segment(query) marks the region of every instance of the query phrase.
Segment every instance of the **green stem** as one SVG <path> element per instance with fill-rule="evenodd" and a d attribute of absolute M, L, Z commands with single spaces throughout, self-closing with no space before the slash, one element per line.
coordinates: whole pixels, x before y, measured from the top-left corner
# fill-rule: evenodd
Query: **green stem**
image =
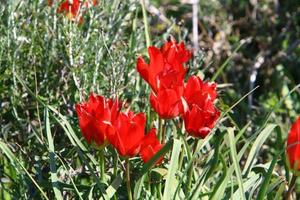
<path fill-rule="evenodd" d="M 181 171 L 184 157 L 185 153 L 184 155 L 184 148 L 182 145 L 179 159 L 179 166 L 178 164 L 179 168 L 179 171 Z"/>
<path fill-rule="evenodd" d="M 191 188 L 191 186 L 193 175 L 193 171 L 194 167 L 193 169 L 193 163 L 189 169 L 188 173 L 187 186 L 187 187 L 188 192 Z M 198 141 L 200 140 L 195 140 L 194 143 L 193 149 L 192 151 L 193 155 L 194 155 L 198 145 Z"/>
<path fill-rule="evenodd" d="M 298 176 L 296 176 L 293 174 L 291 182 L 290 182 L 288 190 L 285 196 L 285 200 L 292 200 L 292 196 L 291 198 L 292 192 L 294 189 L 297 177 Z"/>
<path fill-rule="evenodd" d="M 114 163 L 113 172 L 114 178 L 116 178 L 118 174 L 117 173 L 118 167 L 117 169 L 118 163 L 118 154 L 115 149 L 114 154 Z"/>
<path fill-rule="evenodd" d="M 161 143 L 162 141 L 162 133 L 163 125 L 163 121 L 158 115 L 158 129 L 159 127 L 158 134 L 158 138 Z"/>
<path fill-rule="evenodd" d="M 105 176 L 105 163 L 104 150 L 100 150 L 100 171 L 101 181 L 104 181 L 105 179 L 104 174 Z"/>
<path fill-rule="evenodd" d="M 125 171 L 126 175 L 126 183 L 128 195 L 128 200 L 133 200 L 132 192 L 131 188 L 130 177 L 130 165 L 129 158 L 127 158 L 125 162 L 126 162 L 126 173 Z"/>
<path fill-rule="evenodd" d="M 157 194 L 158 199 L 162 199 L 162 192 L 161 194 L 162 189 L 162 185 L 161 180 L 163 179 L 159 179 L 159 183 L 157 185 L 157 192 L 158 196 Z"/>
<path fill-rule="evenodd" d="M 166 124 L 167 124 L 165 120 L 163 120 L 162 123 L 163 123 L 162 128 L 162 141 L 161 139 L 163 145 L 164 143 L 165 145 L 166 133 Z"/>
<path fill-rule="evenodd" d="M 118 168 L 118 154 L 115 149 L 114 151 L 113 151 L 114 155 L 114 159 L 113 157 L 114 162 L 113 173 L 114 178 L 116 178 L 118 174 L 116 173 L 118 173 L 117 169 L 118 170 L 117 166 Z M 113 199 L 116 200 L 117 200 L 117 196 L 118 195 L 114 194 Z"/>

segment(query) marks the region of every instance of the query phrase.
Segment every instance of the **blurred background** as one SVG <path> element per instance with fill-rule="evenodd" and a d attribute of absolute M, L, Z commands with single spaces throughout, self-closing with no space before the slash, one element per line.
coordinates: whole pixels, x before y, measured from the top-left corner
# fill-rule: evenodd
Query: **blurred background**
<path fill-rule="evenodd" d="M 300 83 L 300 1 L 286 0 L 282 1 L 278 0 L 239 0 L 214 0 L 210 1 L 198 0 L 183 0 L 179 1 L 173 0 L 151 1 L 145 0 L 148 12 L 152 14 L 151 27 L 151 33 L 156 39 L 162 33 L 169 30 L 170 24 L 173 28 L 171 34 L 178 35 L 177 31 L 186 31 L 187 37 L 192 47 L 198 51 L 198 56 L 203 55 L 203 68 L 207 67 L 206 77 L 212 77 L 216 72 L 229 57 L 232 58 L 222 73 L 217 80 L 218 84 L 225 83 L 232 84 L 231 88 L 226 88 L 227 97 L 229 102 L 251 90 L 258 85 L 259 87 L 238 110 L 240 112 L 235 119 L 240 122 L 246 120 L 251 113 L 251 118 L 257 117 L 257 121 L 262 116 L 296 85 Z M 297 92 L 285 100 L 283 109 L 278 111 L 282 117 L 293 118 L 300 113 L 299 89 Z"/>

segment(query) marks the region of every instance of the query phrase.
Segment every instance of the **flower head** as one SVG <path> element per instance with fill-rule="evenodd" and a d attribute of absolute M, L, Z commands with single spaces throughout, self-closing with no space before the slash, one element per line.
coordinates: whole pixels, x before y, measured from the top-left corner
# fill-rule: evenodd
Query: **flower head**
<path fill-rule="evenodd" d="M 154 128 L 152 128 L 143 139 L 142 141 L 140 153 L 139 153 L 144 163 L 148 162 L 163 146 L 159 141 L 156 136 L 156 129 Z M 161 157 L 156 163 L 156 164 L 160 163 L 163 159 L 163 157 Z"/>
<path fill-rule="evenodd" d="M 111 133 L 107 135 L 109 141 L 112 145 L 115 149 L 116 148 L 120 155 L 126 157 L 132 157 L 138 154 L 140 150 L 141 144 L 141 142 L 144 136 L 144 132 L 146 123 L 146 118 L 144 114 L 145 113 L 141 113 L 135 114 L 131 111 L 126 111 L 128 112 L 120 112 L 118 116 L 113 125 L 114 129 L 114 131 L 110 132 Z"/>
<path fill-rule="evenodd" d="M 286 151 L 290 166 L 291 169 L 297 172 L 298 171 L 300 171 L 300 117 L 298 117 L 298 118 L 294 123 L 292 126 L 288 135 Z"/>
<path fill-rule="evenodd" d="M 57 11 L 61 13 L 65 13 L 68 18 L 70 19 L 74 19 L 78 16 L 80 7 L 81 7 L 81 4 L 79 0 L 75 0 L 69 1 L 70 0 L 65 0 L 65 1 L 61 3 Z"/>
<path fill-rule="evenodd" d="M 203 82 L 201 78 L 196 76 L 191 76 L 188 80 L 184 92 L 184 98 L 187 104 L 186 108 L 183 115 L 186 131 L 191 135 L 195 137 L 205 138 L 209 133 L 214 126 L 216 122 L 220 115 L 220 113 L 213 104 L 217 96 L 216 88 L 216 84 L 214 83 Z"/>
<path fill-rule="evenodd" d="M 188 61 L 191 56 L 191 52 L 185 49 L 184 43 L 177 44 L 174 40 L 170 42 L 167 42 L 159 49 L 151 45 L 148 49 L 150 60 L 150 62 L 148 65 L 141 56 L 137 60 L 137 70 L 145 81 L 151 86 L 152 90 L 156 93 L 158 89 L 164 88 L 168 88 L 183 84 L 183 80 L 186 73 L 186 69 L 183 64 Z"/>
<path fill-rule="evenodd" d="M 97 2 L 97 0 L 93 0 L 92 4 L 90 1 L 83 1 L 83 4 L 81 0 L 64 0 L 66 1 L 62 2 L 57 10 L 57 12 L 66 14 L 67 17 L 72 20 L 76 20 L 80 22 L 81 24 L 83 21 L 81 8 L 88 8 L 92 6 L 90 5 L 96 6 Z M 49 4 L 49 0 L 48 0 L 48 4 Z M 51 4 L 52 6 L 52 2 L 51 0 Z"/>
<path fill-rule="evenodd" d="M 170 89 L 162 89 L 158 90 L 156 94 L 153 92 L 151 92 L 150 97 L 150 102 L 152 107 L 162 119 L 170 119 L 179 116 L 183 111 L 182 99 L 183 91 L 183 87 L 176 87 L 178 88 Z"/>
<path fill-rule="evenodd" d="M 78 116 L 80 128 L 84 137 L 88 143 L 94 142 L 100 146 L 105 143 L 107 138 L 106 134 L 112 130 L 112 126 L 111 122 L 117 118 L 117 114 L 120 108 L 118 101 L 114 101 L 110 99 L 106 99 L 102 96 L 91 93 L 87 102 L 84 102 L 76 105 L 76 111 Z"/>

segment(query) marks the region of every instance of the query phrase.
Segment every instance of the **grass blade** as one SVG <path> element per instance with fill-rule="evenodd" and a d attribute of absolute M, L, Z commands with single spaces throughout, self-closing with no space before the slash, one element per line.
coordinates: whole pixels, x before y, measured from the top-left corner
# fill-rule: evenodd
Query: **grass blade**
<path fill-rule="evenodd" d="M 107 199 L 111 199 L 114 195 L 121 184 L 123 180 L 121 176 L 122 175 L 118 175 L 111 184 L 106 190 L 106 194 L 105 198 Z"/>
<path fill-rule="evenodd" d="M 171 158 L 170 164 L 168 168 L 168 172 L 165 185 L 163 197 L 164 200 L 169 200 L 174 193 L 176 188 L 177 188 L 178 181 L 176 179 L 176 172 L 178 168 L 179 155 L 181 150 L 181 141 L 177 139 L 174 139 L 174 141 Z"/>
<path fill-rule="evenodd" d="M 55 152 L 52 135 L 51 133 L 49 115 L 48 110 L 46 107 L 45 112 L 46 129 L 48 144 L 49 152 L 50 164 L 51 178 L 52 186 L 56 199 L 61 200 L 63 199 L 59 185 L 59 181 L 57 175 L 57 170 L 55 160 Z"/>
<path fill-rule="evenodd" d="M 260 149 L 263 144 L 273 131 L 273 129 L 278 125 L 272 124 L 268 124 L 266 128 L 261 131 L 261 132 L 257 137 L 253 145 L 252 146 L 249 154 L 245 165 L 244 167 L 243 174 L 247 176 L 251 170 L 254 164 L 255 159 Z"/>
<path fill-rule="evenodd" d="M 234 129 L 230 127 L 229 129 L 228 127 L 228 137 L 230 149 L 230 154 L 232 159 L 235 172 L 237 177 L 239 188 L 240 194 L 242 198 L 242 199 L 246 199 L 246 198 L 243 185 L 243 181 L 239 164 L 237 157 L 236 144 L 235 145 Z"/>
<path fill-rule="evenodd" d="M 240 44 L 235 48 L 233 52 L 226 60 L 217 71 L 214 75 L 211 80 L 212 81 L 216 80 L 216 79 L 223 71 L 227 65 L 232 59 L 236 52 L 246 43 L 247 43 L 247 40 L 241 40 Z"/>
<path fill-rule="evenodd" d="M 273 158 L 272 162 L 268 170 L 267 174 L 264 178 L 262 185 L 260 188 L 259 192 L 258 193 L 257 199 L 259 200 L 263 200 L 265 197 L 268 186 L 272 175 L 272 173 L 277 162 L 277 157 L 278 159 L 279 154 L 276 154 Z"/>
<path fill-rule="evenodd" d="M 140 0 L 141 5 L 142 9 L 143 16 L 143 20 L 145 32 L 146 44 L 148 48 L 151 45 L 151 41 L 150 36 L 148 23 L 147 14 L 145 7 L 145 2 L 144 0 Z"/>
<path fill-rule="evenodd" d="M 29 178 L 38 189 L 41 193 L 42 195 L 45 199 L 49 200 L 46 194 L 30 174 L 17 158 L 16 158 L 9 148 L 4 142 L 0 141 L 0 148 L 8 158 L 9 158 L 11 162 L 17 162 L 21 168 L 22 168 Z"/>

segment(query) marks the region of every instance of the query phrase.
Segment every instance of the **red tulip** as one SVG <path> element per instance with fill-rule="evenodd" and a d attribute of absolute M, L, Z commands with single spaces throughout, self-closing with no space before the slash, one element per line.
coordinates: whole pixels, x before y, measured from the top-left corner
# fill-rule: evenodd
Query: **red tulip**
<path fill-rule="evenodd" d="M 167 57 L 167 62 L 170 63 L 177 65 L 178 68 L 180 68 L 182 64 L 186 62 L 191 58 L 192 54 L 191 52 L 185 49 L 185 46 L 183 42 L 181 42 L 178 44 L 175 43 L 177 42 L 173 40 L 168 42 L 167 42 L 161 47 L 161 51 L 163 54 L 166 59 Z"/>
<path fill-rule="evenodd" d="M 53 0 L 48 0 L 48 6 L 52 6 L 53 2 Z"/>
<path fill-rule="evenodd" d="M 214 126 L 216 122 L 220 115 L 220 112 L 216 109 L 211 101 L 207 101 L 207 102 L 204 107 L 199 107 L 199 106 L 195 104 L 188 109 L 183 116 L 184 121 L 186 130 L 189 134 L 195 137 L 204 138 L 206 137 Z"/>
<path fill-rule="evenodd" d="M 150 102 L 152 107 L 158 114 L 161 118 L 166 119 L 170 119 L 179 116 L 183 111 L 182 99 L 183 91 L 183 87 L 176 87 L 178 88 L 170 89 L 162 89 L 158 90 L 156 95 L 154 92 L 151 92 L 150 97 Z"/>
<path fill-rule="evenodd" d="M 190 105 L 196 104 L 201 107 L 203 107 L 204 106 L 206 101 L 215 101 L 215 100 L 217 96 L 216 85 L 215 83 L 203 82 L 201 78 L 197 76 L 191 76 L 188 80 L 184 90 L 184 95 L 185 99 L 189 106 Z"/>
<path fill-rule="evenodd" d="M 187 107 L 183 115 L 186 131 L 191 135 L 195 137 L 205 138 L 209 133 L 214 126 L 216 122 L 220 115 L 220 112 L 214 107 L 214 102 L 217 96 L 216 87 L 216 83 L 211 83 L 203 82 L 199 77 L 195 76 L 191 76 L 187 82 L 184 92 L 184 98 L 187 104 Z"/>
<path fill-rule="evenodd" d="M 298 117 L 298 119 L 294 123 L 291 128 L 289 134 L 288 133 L 287 145 L 286 152 L 287 150 L 287 155 L 291 169 L 297 171 L 299 171 L 300 169 L 300 117 Z"/>
<path fill-rule="evenodd" d="M 153 127 L 143 139 L 142 141 L 140 155 L 144 163 L 148 162 L 162 147 L 163 146 L 159 141 L 156 136 L 156 129 L 154 128 Z M 156 163 L 156 164 L 160 163 L 163 159 L 163 157 L 161 157 Z"/>
<path fill-rule="evenodd" d="M 75 0 L 69 1 L 70 0 L 66 0 L 62 3 L 61 3 L 57 11 L 62 13 L 66 13 L 68 17 L 68 18 L 73 19 L 75 19 L 78 15 L 80 7 L 80 5 L 81 5 L 79 0 Z"/>
<path fill-rule="evenodd" d="M 84 1 L 82 5 L 82 3 L 81 0 L 65 0 L 64 2 L 60 4 L 59 9 L 58 7 L 57 12 L 61 13 L 65 13 L 68 18 L 72 20 L 74 20 L 79 19 L 79 23 L 82 23 L 83 21 L 83 19 L 80 13 L 80 9 L 83 8 L 89 8 L 91 3 L 88 1 Z M 93 0 L 93 5 L 96 6 L 97 2 L 97 0 Z M 49 3 L 49 0 L 48 1 Z"/>
<path fill-rule="evenodd" d="M 146 118 L 144 114 L 145 113 L 141 113 L 135 114 L 131 111 L 130 111 L 123 113 L 119 113 L 119 114 L 113 125 L 114 129 L 114 131 L 107 135 L 108 137 L 109 142 L 115 147 L 121 156 L 128 157 L 132 157 L 138 154 L 140 150 L 141 144 L 141 142 L 144 137 L 144 131 L 146 123 Z"/>
<path fill-rule="evenodd" d="M 152 90 L 156 93 L 160 89 L 173 87 L 173 85 L 178 86 L 176 85 L 181 85 L 183 80 L 186 73 L 186 68 L 182 65 L 189 60 L 191 56 L 191 52 L 186 50 L 183 43 L 178 44 L 177 45 L 175 41 L 171 41 L 164 44 L 161 49 L 155 48 L 157 47 L 152 46 L 148 48 L 148 52 L 150 57 L 150 62 L 148 65 L 141 56 L 137 60 L 137 70 L 145 81 L 151 86 Z"/>
<path fill-rule="evenodd" d="M 94 142 L 100 146 L 106 143 L 106 134 L 113 131 L 112 124 L 111 122 L 117 118 L 117 114 L 120 108 L 118 101 L 108 100 L 101 96 L 97 96 L 91 93 L 89 97 L 88 102 L 84 102 L 76 105 L 76 109 L 79 120 L 79 125 L 81 130 L 84 137 L 88 143 Z"/>

